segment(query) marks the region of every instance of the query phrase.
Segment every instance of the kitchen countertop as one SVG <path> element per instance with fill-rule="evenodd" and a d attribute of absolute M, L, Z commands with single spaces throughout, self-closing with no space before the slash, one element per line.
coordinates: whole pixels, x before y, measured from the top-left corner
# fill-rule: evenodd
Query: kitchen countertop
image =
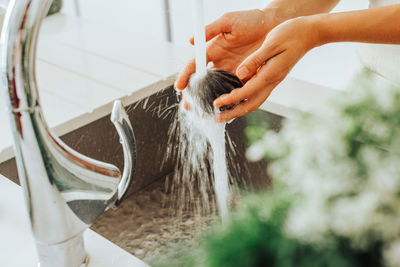
<path fill-rule="evenodd" d="M 56 134 L 63 134 L 67 130 L 61 125 L 69 123 L 83 114 L 88 113 L 114 100 L 134 93 L 147 86 L 177 73 L 193 55 L 192 48 L 177 46 L 166 42 L 154 41 L 108 26 L 94 24 L 83 19 L 57 14 L 47 18 L 42 26 L 37 53 L 37 77 L 41 100 L 45 116 L 50 127 L 55 129 Z M 350 78 L 354 68 L 354 44 L 336 44 L 315 49 L 305 56 L 295 67 L 290 74 L 273 92 L 270 97 L 262 107 L 268 109 L 272 106 L 283 105 L 288 110 L 295 108 L 306 109 L 310 106 L 314 107 L 323 101 L 327 97 L 342 89 Z M 4 110 L 4 101 L 0 101 L 0 124 L 3 128 L 0 132 L 0 162 L 12 157 L 12 140 L 8 119 Z M 325 58 L 330 63 L 322 68 L 316 58 Z M 343 54 L 342 66 L 331 55 Z"/>
<path fill-rule="evenodd" d="M 0 249 L 0 266 L 23 267 L 37 266 L 37 259 L 33 236 L 31 234 L 28 215 L 25 206 L 25 202 L 23 193 L 20 187 L 3 176 L 0 175 Z M 85 246 L 89 256 L 89 263 L 88 267 L 109 267 L 113 266 L 124 267 L 148 266 L 143 262 L 96 233 L 89 229 L 84 233 Z M 23 251 L 23 256 L 20 255 Z"/>
<path fill-rule="evenodd" d="M 97 25 L 78 18 L 58 14 L 47 18 L 42 27 L 37 56 L 37 73 L 42 107 L 50 127 L 58 134 L 63 134 L 79 126 L 82 122 L 81 118 L 97 112 L 105 107 L 111 109 L 110 103 L 116 99 L 137 95 L 137 99 L 149 93 L 141 89 L 177 73 L 193 55 L 192 49 L 163 42 L 156 42 L 110 27 Z M 0 175 L 0 266 L 34 266 L 36 257 L 33 241 L 30 231 L 21 189 L 4 177 Z M 266 110 L 289 117 L 293 109 L 309 110 L 317 108 L 328 98 L 341 92 L 323 85 L 310 78 L 303 80 L 298 77 L 307 67 L 300 62 L 293 75 L 284 80 L 261 107 Z M 89 229 L 84 237 L 88 250 L 98 262 L 96 266 L 141 266 L 142 262 Z M 0 162 L 13 157 L 11 132 L 2 100 L 0 104 Z M 328 76 L 338 67 L 328 65 L 318 72 L 317 81 L 323 81 L 323 72 Z M 330 54 L 332 49 L 343 49 L 330 46 L 316 52 L 321 56 Z M 348 72 L 351 72 L 350 57 L 344 65 Z M 304 58 L 305 62 L 312 62 L 316 53 Z M 113 259 L 104 258 L 104 250 L 113 255 Z M 18 257 L 19 252 L 24 250 L 24 257 Z M 321 69 L 321 65 L 315 68 Z"/>
<path fill-rule="evenodd" d="M 178 72 L 191 56 L 191 49 L 184 49 L 165 42 L 154 42 L 113 29 L 102 26 L 101 27 L 78 18 L 59 14 L 48 17 L 43 24 L 39 40 L 37 56 L 37 78 L 40 95 L 40 99 L 48 124 L 52 129 L 80 116 L 124 96 L 132 94 L 144 87 Z M 0 123 L 2 127 L 0 133 L 0 162 L 12 157 L 12 139 L 8 119 L 4 110 L 4 101 L 0 101 Z M 62 133 L 56 130 L 57 135 Z"/>
<path fill-rule="evenodd" d="M 81 124 L 80 116 L 97 112 L 116 99 L 135 94 L 137 90 L 164 79 L 178 71 L 191 55 L 191 49 L 184 51 L 168 43 L 152 43 L 148 40 L 135 40 L 130 35 L 109 29 L 100 28 L 76 18 L 71 18 L 61 15 L 53 15 L 45 20 L 41 32 L 37 55 L 37 77 L 41 103 L 49 126 L 55 129 L 56 133 L 61 134 Z M 29 220 L 22 191 L 20 187 L 0 174 L 0 266 L 37 266 L 37 259 L 35 247 L 29 224 Z M 147 266 L 146 264 L 88 228 L 84 235 L 86 248 L 90 257 L 89 266 Z M 13 156 L 11 133 L 4 106 L 4 101 L 0 101 L 0 162 Z M 19 256 L 23 251 L 23 257 Z"/>

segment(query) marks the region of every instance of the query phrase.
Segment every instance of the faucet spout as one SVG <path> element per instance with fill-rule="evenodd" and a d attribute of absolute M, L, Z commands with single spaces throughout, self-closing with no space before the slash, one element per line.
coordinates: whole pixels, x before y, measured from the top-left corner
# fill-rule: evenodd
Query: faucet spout
<path fill-rule="evenodd" d="M 117 206 L 124 196 L 133 177 L 136 157 L 136 150 L 134 134 L 126 112 L 120 102 L 116 102 L 112 115 L 112 120 L 121 139 L 125 158 L 123 175 L 116 166 L 89 158 L 75 151 L 62 142 L 59 138 L 51 133 L 42 113 L 35 75 L 35 58 L 37 41 L 41 23 L 47 12 L 52 0 L 12 0 L 9 5 L 1 32 L 1 70 L 9 117 L 13 132 L 14 146 L 20 181 L 23 187 L 28 208 L 33 234 L 35 238 L 41 267 L 58 266 L 62 267 L 79 266 L 87 262 L 87 257 L 83 244 L 82 234 L 107 208 Z"/>

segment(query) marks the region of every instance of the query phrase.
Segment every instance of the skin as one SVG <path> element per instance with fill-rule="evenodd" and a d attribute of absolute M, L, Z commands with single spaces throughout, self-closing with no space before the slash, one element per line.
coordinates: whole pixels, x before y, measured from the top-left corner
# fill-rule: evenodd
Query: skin
<path fill-rule="evenodd" d="M 206 27 L 206 33 L 209 44 L 207 50 L 208 61 L 212 61 L 215 67 L 235 73 L 245 83 L 243 87 L 234 90 L 229 94 L 222 95 L 214 101 L 214 105 L 218 107 L 244 101 L 231 110 L 225 111 L 216 116 L 216 120 L 221 122 L 228 121 L 256 110 L 268 97 L 272 91 L 286 76 L 297 62 L 309 51 L 315 47 L 333 42 L 343 42 L 347 41 L 394 44 L 400 44 L 400 5 L 396 5 L 365 10 L 328 14 L 338 1 L 322 0 L 283 0 L 272 2 L 266 9 L 228 13 Z M 195 72 L 194 59 L 183 69 L 176 82 L 176 88 L 181 90 L 185 88 L 191 74 Z M 186 102 L 185 107 L 189 108 Z"/>
<path fill-rule="evenodd" d="M 214 105 L 218 107 L 232 103 L 237 103 L 246 98 L 246 101 L 242 103 L 233 109 L 222 113 L 217 117 L 218 121 L 228 121 L 234 118 L 256 111 L 261 104 L 266 100 L 274 88 L 283 80 L 293 67 L 314 45 L 317 41 L 317 34 L 313 28 L 308 26 L 308 22 L 301 19 L 291 19 L 281 24 L 272 30 L 267 36 L 261 47 L 241 63 L 236 72 L 239 78 L 243 80 L 248 80 L 242 88 L 235 89 L 229 94 L 223 95 L 214 101 Z"/>
<path fill-rule="evenodd" d="M 261 46 L 268 32 L 279 23 L 275 14 L 275 9 L 270 12 L 264 12 L 260 10 L 251 10 L 249 11 L 244 11 L 228 13 L 212 23 L 206 26 L 206 41 L 208 42 L 207 51 L 207 62 L 212 62 L 214 67 L 226 70 L 234 73 L 241 62 L 249 56 Z M 190 77 L 195 71 L 195 62 L 193 58 L 182 71 L 179 76 L 175 85 L 177 89 L 183 90 L 186 86 Z M 192 36 L 189 43 L 194 44 L 194 40 Z"/>
<path fill-rule="evenodd" d="M 233 73 L 237 72 L 238 66 L 247 58 L 261 47 L 267 35 L 274 27 L 287 20 L 295 17 L 319 13 L 323 12 L 327 12 L 335 6 L 338 0 L 275 0 L 263 10 L 253 10 L 227 13 L 206 27 L 206 40 L 208 41 L 207 54 L 207 62 L 211 62 L 213 67 L 223 69 Z M 187 85 L 189 78 L 195 71 L 195 62 L 193 58 L 181 72 L 174 86 L 179 90 L 183 90 Z M 248 109 L 246 113 L 250 111 L 249 103 L 247 103 L 239 108 L 244 109 Z M 189 109 L 189 104 L 184 100 L 183 105 L 185 109 Z M 225 117 L 217 117 L 216 120 L 223 121 Z M 194 44 L 194 40 L 192 36 L 189 43 Z M 231 117 L 224 113 L 227 121 Z M 264 91 L 262 98 L 267 98 Z M 241 81 L 245 82 L 247 81 L 244 77 Z M 235 114 L 239 111 L 235 109 Z"/>

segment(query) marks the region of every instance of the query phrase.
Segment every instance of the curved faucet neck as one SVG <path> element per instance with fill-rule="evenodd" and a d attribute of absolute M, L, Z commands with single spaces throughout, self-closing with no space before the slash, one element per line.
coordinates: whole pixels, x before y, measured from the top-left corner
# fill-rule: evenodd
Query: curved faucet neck
<path fill-rule="evenodd" d="M 36 238 L 41 267 L 58 266 L 62 267 L 78 266 L 86 260 L 86 255 L 83 249 L 82 233 L 89 226 L 108 208 L 118 204 L 125 194 L 133 177 L 135 162 L 135 140 L 131 124 L 125 110 L 118 100 L 115 104 L 112 117 L 114 123 L 121 138 L 125 157 L 125 171 L 122 177 L 118 167 L 89 158 L 73 150 L 50 132 L 42 114 L 35 74 L 36 47 L 41 23 L 49 8 L 52 0 L 12 0 L 6 14 L 1 35 L 1 68 L 4 88 L 14 141 L 14 145 L 19 177 L 24 189 L 33 233 Z"/>
<path fill-rule="evenodd" d="M 35 71 L 36 47 L 40 29 L 41 22 L 46 15 L 52 1 L 50 0 L 12 0 L 8 9 L 12 12 L 7 12 L 4 23 L 0 41 L 1 45 L 2 66 L 3 75 L 7 77 L 8 83 L 8 87 L 4 89 L 8 98 L 8 107 L 11 111 L 16 112 L 33 109 L 38 106 L 39 95 L 36 83 Z"/>

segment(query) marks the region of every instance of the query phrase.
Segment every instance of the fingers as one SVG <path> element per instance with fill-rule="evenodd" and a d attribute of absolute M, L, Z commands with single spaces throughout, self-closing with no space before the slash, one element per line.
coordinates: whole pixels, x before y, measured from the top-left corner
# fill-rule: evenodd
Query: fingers
<path fill-rule="evenodd" d="M 179 90 L 184 90 L 186 87 L 189 81 L 190 76 L 196 71 L 195 61 L 193 58 L 185 67 L 180 73 L 175 83 L 175 88 Z"/>
<path fill-rule="evenodd" d="M 241 101 L 246 99 L 246 97 L 251 95 L 254 90 L 254 89 L 250 87 L 247 90 L 247 87 L 241 87 L 243 88 L 238 88 L 233 90 L 228 94 L 224 94 L 215 99 L 213 103 L 215 107 L 219 108 L 220 107 L 233 104 L 238 103 Z"/>
<path fill-rule="evenodd" d="M 206 41 L 213 39 L 213 38 L 221 33 L 224 33 L 231 32 L 232 26 L 230 16 L 226 15 L 224 15 L 210 24 L 206 26 L 205 30 L 206 34 Z M 195 38 L 191 37 L 190 42 L 193 46 L 194 44 L 194 39 Z"/>
<path fill-rule="evenodd" d="M 234 109 L 225 111 L 219 114 L 216 118 L 217 121 L 229 121 L 235 118 L 257 110 L 260 105 L 266 100 L 272 91 L 286 76 L 290 69 L 289 67 L 291 59 L 291 54 L 281 53 L 268 61 L 265 65 L 262 66 L 255 76 L 254 76 L 241 88 L 233 90 L 232 93 L 223 95 L 214 101 L 214 106 L 219 107 L 236 103 L 240 103 Z M 241 104 L 240 102 L 244 100 Z"/>
<path fill-rule="evenodd" d="M 242 88 L 238 88 L 233 90 L 228 94 L 224 94 L 217 98 L 214 102 L 214 106 L 218 108 L 223 106 L 235 104 L 248 99 L 264 88 L 268 85 L 268 82 L 263 81 L 260 77 L 263 73 L 260 72 L 246 83 Z"/>
<path fill-rule="evenodd" d="M 196 66 L 195 59 L 191 59 L 188 63 L 180 72 L 174 85 L 176 89 L 180 90 L 184 90 L 187 86 L 189 82 L 190 76 L 196 72 Z M 214 67 L 214 62 L 210 61 L 210 57 L 207 50 L 207 56 L 206 54 L 207 60 L 207 67 Z"/>
<path fill-rule="evenodd" d="M 267 61 L 251 79 L 247 81 L 243 87 L 232 90 L 231 93 L 222 95 L 214 101 L 214 106 L 218 108 L 222 106 L 238 103 L 244 100 L 249 99 L 260 91 L 263 90 L 272 84 L 279 83 L 287 74 L 289 70 L 288 66 L 290 61 L 290 55 L 285 53 L 281 53 Z"/>
<path fill-rule="evenodd" d="M 228 94 L 224 94 L 217 98 L 214 102 L 214 106 L 218 108 L 222 106 L 234 104 L 239 103 L 244 100 L 249 99 L 253 95 L 264 88 L 269 84 L 261 79 L 261 77 L 266 71 L 267 67 L 265 64 L 256 75 L 245 84 L 242 88 L 238 88 L 233 90 Z"/>
<path fill-rule="evenodd" d="M 241 103 L 234 108 L 230 110 L 225 111 L 216 116 L 215 120 L 218 122 L 228 122 L 238 117 L 248 114 L 248 113 L 256 111 L 268 97 L 272 91 L 272 89 L 278 84 L 272 84 L 268 87 L 261 91 L 250 99 L 242 103 Z"/>
<path fill-rule="evenodd" d="M 278 51 L 275 47 L 267 42 L 264 42 L 262 46 L 245 59 L 238 67 L 236 73 L 239 79 L 244 80 L 254 75 L 257 71 L 267 60 L 283 51 Z"/>

